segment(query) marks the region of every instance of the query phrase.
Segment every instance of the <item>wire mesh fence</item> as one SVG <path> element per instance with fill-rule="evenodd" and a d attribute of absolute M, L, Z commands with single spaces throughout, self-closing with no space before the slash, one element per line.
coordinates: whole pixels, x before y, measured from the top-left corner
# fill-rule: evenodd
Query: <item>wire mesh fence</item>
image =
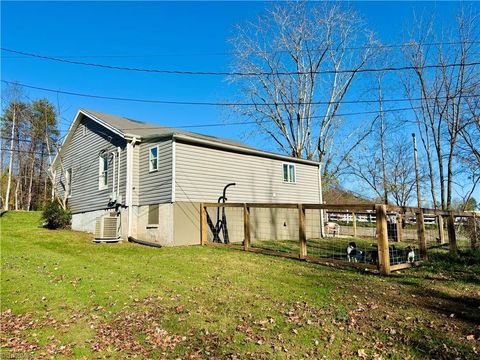
<path fill-rule="evenodd" d="M 378 258 L 378 249 L 376 239 L 376 225 L 375 214 L 373 210 L 367 211 L 363 213 L 356 213 L 347 209 L 341 210 L 326 207 L 322 209 L 305 209 L 306 244 L 307 252 L 309 257 L 342 261 L 354 264 L 371 264 L 376 265 Z M 323 235 L 322 232 L 322 222 L 323 224 Z"/>
<path fill-rule="evenodd" d="M 300 249 L 299 240 L 299 215 L 298 208 L 284 208 L 274 207 L 270 208 L 260 207 L 250 207 L 250 247 L 254 249 L 261 249 L 271 251 L 277 251 L 295 256 L 299 254 Z"/>
<path fill-rule="evenodd" d="M 241 246 L 244 240 L 244 230 L 243 207 L 215 206 L 217 207 L 208 207 L 206 210 L 206 220 L 208 228 L 207 235 L 207 241 L 212 243 L 238 245 Z"/>
<path fill-rule="evenodd" d="M 471 248 L 471 243 L 474 236 L 474 225 L 478 225 L 473 222 L 474 218 L 460 217 L 455 217 L 454 225 L 455 229 L 456 239 L 456 244 L 459 250 L 465 250 Z"/>
<path fill-rule="evenodd" d="M 385 205 L 356 204 L 351 205 L 297 204 L 209 203 L 201 205 L 202 244 L 221 244 L 241 248 L 245 250 L 303 259 L 310 261 L 340 263 L 357 267 L 374 268 L 384 273 L 415 265 L 426 259 L 429 251 L 455 251 L 478 246 L 479 220 L 474 214 L 463 212 L 448 212 L 430 209 L 404 208 Z"/>

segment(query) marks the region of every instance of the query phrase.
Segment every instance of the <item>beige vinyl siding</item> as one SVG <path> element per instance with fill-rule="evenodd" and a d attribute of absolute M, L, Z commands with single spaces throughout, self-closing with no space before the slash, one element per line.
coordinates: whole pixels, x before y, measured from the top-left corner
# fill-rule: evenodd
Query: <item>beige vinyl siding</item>
<path fill-rule="evenodd" d="M 65 149 L 61 160 L 64 170 L 72 168 L 72 194 L 69 200 L 69 206 L 73 213 L 83 212 L 104 209 L 108 208 L 109 195 L 113 189 L 113 176 L 115 176 L 115 183 L 117 183 L 118 175 L 117 171 L 118 161 L 116 167 L 115 174 L 113 174 L 113 162 L 109 161 L 108 174 L 108 188 L 103 190 L 99 190 L 99 154 L 101 150 L 112 150 L 121 147 L 121 153 L 120 194 L 125 200 L 125 191 L 126 185 L 125 181 L 126 171 L 126 141 L 98 124 L 89 118 L 84 116 L 75 130 L 71 140 Z M 57 189 L 60 196 L 63 196 L 63 188 L 61 184 L 65 182 L 63 173 L 59 164 L 56 169 L 56 175 Z M 83 134 L 84 125 L 86 128 L 86 135 Z"/>
<path fill-rule="evenodd" d="M 236 186 L 229 188 L 227 194 L 228 202 L 237 202 L 314 203 L 319 203 L 318 186 L 318 166 L 295 163 L 296 173 L 296 183 L 283 183 L 283 165 L 285 161 L 258 156 L 243 154 L 188 144 L 177 141 L 176 146 L 176 175 L 175 201 L 196 202 L 216 202 L 221 195 L 224 187 L 228 183 L 235 182 Z"/>
<path fill-rule="evenodd" d="M 139 147 L 139 204 L 142 205 L 166 203 L 171 202 L 172 196 L 171 192 L 172 188 L 172 140 L 166 140 L 164 141 L 141 143 Z M 158 146 L 158 171 L 149 172 L 149 149 L 153 146 Z"/>

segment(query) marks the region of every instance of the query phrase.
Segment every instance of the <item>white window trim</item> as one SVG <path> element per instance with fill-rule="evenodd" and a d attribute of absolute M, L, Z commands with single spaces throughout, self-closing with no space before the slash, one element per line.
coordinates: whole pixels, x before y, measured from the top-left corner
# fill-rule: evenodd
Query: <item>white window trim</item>
<path fill-rule="evenodd" d="M 150 173 L 155 172 L 157 172 L 159 167 L 159 147 L 160 146 L 157 145 L 149 147 L 148 154 L 148 163 L 149 171 Z M 155 148 L 157 149 L 157 155 L 156 159 L 157 161 L 156 166 L 157 164 L 156 169 L 152 169 L 151 162 L 153 158 L 151 158 L 151 149 Z"/>
<path fill-rule="evenodd" d="M 106 156 L 107 155 L 103 155 L 99 156 L 99 176 L 98 178 L 99 190 L 103 190 L 108 189 L 108 157 L 107 160 L 107 171 L 106 169 L 107 177 L 107 184 L 105 184 L 105 175 L 104 177 L 105 170 L 103 166 L 104 164 L 104 160 Z"/>
<path fill-rule="evenodd" d="M 297 177 L 296 164 L 292 163 L 283 163 L 282 166 L 282 180 L 284 184 L 296 184 L 297 182 Z M 291 181 L 290 176 L 290 166 L 293 166 L 294 170 L 294 177 L 295 177 L 294 181 Z M 286 166 L 287 164 L 287 182 L 284 178 L 284 173 L 283 173 L 285 164 Z"/>

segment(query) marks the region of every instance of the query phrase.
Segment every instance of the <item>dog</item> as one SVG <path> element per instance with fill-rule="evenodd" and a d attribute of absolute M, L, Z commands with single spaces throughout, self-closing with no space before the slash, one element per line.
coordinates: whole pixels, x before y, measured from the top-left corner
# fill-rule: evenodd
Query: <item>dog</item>
<path fill-rule="evenodd" d="M 363 256 L 363 252 L 357 249 L 356 243 L 354 242 L 350 242 L 347 247 L 346 249 L 346 253 L 348 261 L 351 262 L 358 262 L 358 260 L 361 260 Z"/>
<path fill-rule="evenodd" d="M 408 246 L 406 250 L 407 252 L 407 262 L 413 264 L 415 261 L 415 253 L 414 248 L 413 248 L 410 246 Z"/>
<path fill-rule="evenodd" d="M 376 249 L 374 250 L 370 250 L 366 251 L 365 257 L 365 261 L 370 264 L 374 264 L 374 265 L 378 264 L 378 250 Z"/>

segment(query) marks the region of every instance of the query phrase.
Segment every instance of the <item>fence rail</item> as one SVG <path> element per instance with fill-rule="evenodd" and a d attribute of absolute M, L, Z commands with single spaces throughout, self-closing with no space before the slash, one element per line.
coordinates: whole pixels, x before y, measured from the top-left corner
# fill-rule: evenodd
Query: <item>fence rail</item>
<path fill-rule="evenodd" d="M 476 248 L 479 243 L 479 216 L 472 212 L 444 211 L 433 209 L 394 206 L 377 204 L 336 204 L 248 203 L 201 203 L 200 210 L 201 245 L 223 246 L 253 252 L 299 259 L 319 263 L 331 263 L 378 270 L 383 274 L 418 265 L 427 258 L 429 250 L 447 247 L 451 253 L 456 254 L 459 248 L 471 247 Z"/>

